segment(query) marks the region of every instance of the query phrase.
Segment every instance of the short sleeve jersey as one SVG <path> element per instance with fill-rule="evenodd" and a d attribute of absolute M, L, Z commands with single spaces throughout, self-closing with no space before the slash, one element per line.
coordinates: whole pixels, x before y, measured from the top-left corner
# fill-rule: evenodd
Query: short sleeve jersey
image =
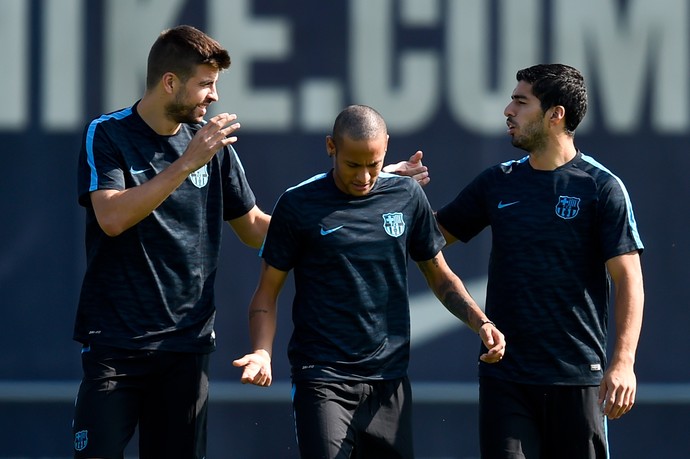
<path fill-rule="evenodd" d="M 427 261 L 437 255 L 445 243 L 436 223 L 432 210 L 420 186 L 410 178 L 381 173 L 369 194 L 357 197 L 343 193 L 336 186 L 331 172 L 317 176 L 285 192 L 276 204 L 267 236 L 261 254 L 267 264 L 283 271 L 294 269 L 295 293 L 292 310 L 294 328 L 288 349 L 293 381 L 308 380 L 336 381 L 345 380 L 385 380 L 406 376 L 409 358 L 410 324 L 407 275 L 408 256 L 415 261 Z"/>
<path fill-rule="evenodd" d="M 605 367 L 609 294 L 610 286 L 605 263 L 615 256 L 643 249 L 628 194 L 621 180 L 589 156 L 578 152 L 573 160 L 553 171 L 534 170 L 526 157 L 518 161 L 510 161 L 485 170 L 449 204 L 437 212 L 439 224 L 461 241 L 467 242 L 487 226 L 491 226 L 492 238 L 486 304 L 487 314 L 505 335 L 508 344 L 503 362 L 493 365 L 480 363 L 479 376 L 489 376 L 521 383 L 582 385 L 599 385 Z"/>
<path fill-rule="evenodd" d="M 213 286 L 219 258 L 223 221 L 242 216 L 254 206 L 255 200 L 237 155 L 231 147 L 222 149 L 205 165 L 193 173 L 151 214 L 118 236 L 110 237 L 100 229 L 91 204 L 90 193 L 97 190 L 123 190 L 141 185 L 152 179 L 182 155 L 200 125 L 183 124 L 174 136 L 157 135 L 138 115 L 135 106 L 102 116 L 86 126 L 78 164 L 78 187 L 79 203 L 86 208 L 86 270 L 77 311 L 74 338 L 83 343 L 95 342 L 129 349 L 153 349 L 186 352 L 210 352 L 215 346 L 213 327 L 215 311 Z"/>

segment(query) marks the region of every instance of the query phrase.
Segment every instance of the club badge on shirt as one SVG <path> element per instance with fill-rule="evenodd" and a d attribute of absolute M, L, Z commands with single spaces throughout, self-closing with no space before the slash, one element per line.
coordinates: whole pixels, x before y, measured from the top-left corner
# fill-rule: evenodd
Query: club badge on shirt
<path fill-rule="evenodd" d="M 391 213 L 381 214 L 384 221 L 383 226 L 387 234 L 393 237 L 397 237 L 401 236 L 404 232 L 406 227 L 403 216 L 402 212 L 395 212 Z"/>
<path fill-rule="evenodd" d="M 580 208 L 579 209 L 580 198 L 575 197 L 563 196 L 559 196 L 555 211 L 558 216 L 564 219 L 571 219 L 577 216 L 579 212 Z"/>
<path fill-rule="evenodd" d="M 209 178 L 208 169 L 208 165 L 205 165 L 200 168 L 189 175 L 189 178 L 194 185 L 198 188 L 203 188 L 208 182 L 208 176 Z"/>
<path fill-rule="evenodd" d="M 74 449 L 77 451 L 83 451 L 87 447 L 88 443 L 88 430 L 81 430 L 75 434 L 74 445 Z"/>

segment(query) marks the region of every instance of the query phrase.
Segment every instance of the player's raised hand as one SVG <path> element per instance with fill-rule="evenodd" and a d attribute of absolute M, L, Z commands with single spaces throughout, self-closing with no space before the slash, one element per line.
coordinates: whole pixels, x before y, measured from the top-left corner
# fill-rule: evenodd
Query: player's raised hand
<path fill-rule="evenodd" d="M 240 122 L 234 122 L 237 118 L 236 114 L 223 113 L 213 117 L 198 131 L 190 142 L 183 156 L 189 162 L 190 169 L 195 170 L 207 163 L 221 148 L 237 141 L 237 137 L 232 134 L 240 128 Z"/>
<path fill-rule="evenodd" d="M 253 353 L 247 354 L 241 358 L 233 361 L 233 366 L 243 368 L 241 379 L 242 384 L 252 384 L 265 387 L 270 386 L 272 379 L 271 361 L 270 357 L 266 351 L 260 350 Z"/>

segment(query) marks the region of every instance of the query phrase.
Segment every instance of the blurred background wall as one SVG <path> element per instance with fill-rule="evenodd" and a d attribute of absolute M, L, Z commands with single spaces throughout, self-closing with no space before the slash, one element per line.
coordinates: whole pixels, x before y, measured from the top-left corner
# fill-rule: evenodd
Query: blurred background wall
<path fill-rule="evenodd" d="M 450 201 L 471 178 L 490 165 L 524 155 L 512 147 L 505 133 L 503 110 L 515 85 L 515 71 L 540 62 L 564 62 L 584 71 L 590 92 L 590 110 L 576 137 L 577 146 L 603 163 L 627 184 L 646 249 L 643 258 L 646 292 L 645 320 L 636 365 L 639 387 L 637 407 L 621 420 L 608 423 L 613 458 L 690 458 L 687 423 L 690 419 L 690 346 L 686 331 L 690 318 L 689 226 L 690 222 L 690 4 L 685 0 L 299 0 L 0 0 L 0 156 L 3 167 L 0 191 L 0 459 L 72 457 L 71 421 L 73 400 L 80 376 L 79 345 L 70 339 L 84 264 L 83 211 L 76 202 L 76 163 L 83 125 L 102 113 L 132 105 L 143 93 L 146 57 L 160 30 L 182 23 L 198 26 L 222 43 L 232 55 L 232 67 L 221 75 L 216 110 L 238 113 L 242 126 L 236 146 L 261 207 L 269 212 L 282 190 L 330 167 L 324 144 L 336 114 L 348 103 L 365 103 L 378 109 L 387 120 L 391 136 L 387 160 L 399 161 L 421 148 L 433 179 L 425 189 L 435 209 Z M 230 361 L 248 350 L 246 308 L 258 276 L 258 253 L 240 244 L 228 226 L 217 283 L 218 349 L 212 358 L 209 458 L 297 458 L 289 396 L 289 371 L 285 350 L 290 331 L 291 284 L 282 293 L 274 362 L 275 385 L 266 389 L 241 386 Z M 419 459 L 478 458 L 476 410 L 476 359 L 478 339 L 431 298 L 420 274 L 412 267 L 412 359 L 410 371 L 415 397 L 415 442 Z M 444 252 L 479 302 L 483 302 L 490 235 L 487 231 L 467 245 L 456 244 Z M 127 451 L 136 458 L 136 442 Z"/>

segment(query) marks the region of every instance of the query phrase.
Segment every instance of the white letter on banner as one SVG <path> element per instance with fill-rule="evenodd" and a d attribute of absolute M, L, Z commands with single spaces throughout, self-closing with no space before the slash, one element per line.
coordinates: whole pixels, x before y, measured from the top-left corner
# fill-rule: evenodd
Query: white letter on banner
<path fill-rule="evenodd" d="M 3 108 L 0 112 L 0 130 L 20 130 L 27 126 L 28 118 L 28 93 L 29 73 L 28 69 L 30 57 L 29 46 L 29 10 L 30 2 L 23 0 L 0 0 L 0 61 L 2 65 L 2 71 L 0 71 L 0 104 Z"/>
<path fill-rule="evenodd" d="M 447 33 L 448 93 L 449 108 L 456 119 L 463 127 L 480 134 L 496 134 L 505 128 L 504 109 L 510 101 L 510 96 L 517 83 L 514 76 L 518 70 L 538 63 L 542 27 L 541 2 L 536 0 L 498 0 L 498 24 L 492 29 L 490 25 L 490 2 L 467 0 L 452 0 L 449 4 L 446 29 Z M 496 84 L 492 85 L 492 67 L 491 34 L 493 30 L 498 38 L 495 56 Z"/>
<path fill-rule="evenodd" d="M 208 5 L 210 30 L 212 35 L 230 52 L 232 64 L 227 75 L 222 75 L 218 83 L 220 101 L 215 109 L 236 113 L 242 125 L 242 132 L 248 132 L 257 130 L 288 131 L 293 126 L 294 106 L 293 95 L 288 89 L 255 89 L 252 83 L 252 63 L 259 59 L 270 59 L 278 61 L 286 61 L 291 55 L 289 23 L 283 19 L 259 19 L 251 15 L 249 0 L 210 0 Z"/>
<path fill-rule="evenodd" d="M 352 86 L 352 97 L 355 102 L 368 104 L 380 111 L 385 118 L 390 131 L 412 133 L 423 129 L 436 112 L 440 103 L 440 89 L 441 85 L 438 54 L 433 51 L 413 51 L 401 52 L 398 64 L 394 62 L 394 14 L 391 0 L 352 0 L 350 4 L 349 36 L 350 40 L 350 79 Z M 418 20 L 407 18 L 405 14 L 420 8 L 438 8 L 437 2 L 431 3 L 418 0 L 402 9 L 402 23 L 408 22 L 417 26 Z M 431 17 L 438 15 L 424 14 Z"/>
<path fill-rule="evenodd" d="M 105 107 L 104 112 L 115 110 L 131 104 L 143 95 L 145 87 L 147 59 L 150 48 L 163 30 L 175 26 L 174 20 L 179 16 L 181 7 L 186 3 L 180 0 L 107 0 L 104 5 L 105 39 L 104 79 L 105 87 L 103 94 Z"/>
<path fill-rule="evenodd" d="M 86 73 L 84 59 L 84 24 L 83 19 L 86 6 L 81 0 L 44 1 L 42 13 L 43 38 L 42 49 L 42 94 L 40 114 L 42 118 L 42 124 L 46 129 L 54 131 L 69 131 L 82 128 L 83 123 L 84 77 Z"/>
<path fill-rule="evenodd" d="M 602 123 L 614 133 L 632 133 L 640 127 L 645 101 L 651 101 L 651 123 L 658 131 L 681 133 L 687 129 L 689 120 L 688 105 L 688 9 L 686 0 L 658 0 L 654 2 L 643 0 L 629 0 L 625 9 L 615 0 L 582 0 L 578 2 L 567 0 L 557 0 L 555 11 L 555 57 L 580 69 L 588 79 L 590 88 L 595 87 L 601 103 Z"/>

